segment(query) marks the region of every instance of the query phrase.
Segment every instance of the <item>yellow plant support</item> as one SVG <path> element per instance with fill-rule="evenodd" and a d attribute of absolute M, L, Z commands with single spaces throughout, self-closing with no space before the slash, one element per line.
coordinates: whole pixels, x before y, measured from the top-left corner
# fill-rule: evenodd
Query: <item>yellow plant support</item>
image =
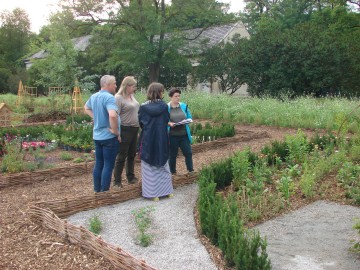
<path fill-rule="evenodd" d="M 17 106 L 22 105 L 24 102 L 24 88 L 21 80 L 19 81 L 18 92 L 15 104 Z"/>
<path fill-rule="evenodd" d="M 77 86 L 75 86 L 73 91 L 72 98 L 72 109 L 74 113 L 83 113 L 84 102 L 83 101 L 81 95 L 80 88 Z"/>

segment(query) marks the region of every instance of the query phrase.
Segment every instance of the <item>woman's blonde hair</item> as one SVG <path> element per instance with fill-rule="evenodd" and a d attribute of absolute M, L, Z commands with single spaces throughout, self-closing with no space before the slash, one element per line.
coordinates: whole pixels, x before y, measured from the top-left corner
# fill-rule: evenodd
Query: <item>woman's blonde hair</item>
<path fill-rule="evenodd" d="M 137 83 L 137 82 L 133 76 L 128 76 L 124 78 L 117 93 L 118 94 L 124 96 L 128 96 L 127 90 L 126 90 L 128 85 L 129 86 L 136 85 Z"/>

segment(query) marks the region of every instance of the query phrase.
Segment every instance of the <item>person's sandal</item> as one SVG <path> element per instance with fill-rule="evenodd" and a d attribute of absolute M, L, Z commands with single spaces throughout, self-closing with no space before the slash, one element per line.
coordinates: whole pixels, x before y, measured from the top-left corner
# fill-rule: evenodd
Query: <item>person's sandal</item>
<path fill-rule="evenodd" d="M 174 196 L 174 194 L 170 194 L 166 196 L 169 198 L 173 198 Z"/>
<path fill-rule="evenodd" d="M 159 201 L 159 197 L 155 197 L 151 199 L 151 200 L 155 202 Z"/>

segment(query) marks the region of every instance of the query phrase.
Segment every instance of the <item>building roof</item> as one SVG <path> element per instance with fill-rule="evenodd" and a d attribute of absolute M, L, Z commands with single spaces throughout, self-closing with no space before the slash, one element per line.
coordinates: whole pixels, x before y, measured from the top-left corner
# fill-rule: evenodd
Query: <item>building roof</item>
<path fill-rule="evenodd" d="M 87 35 L 80 37 L 71 39 L 74 45 L 74 48 L 79 51 L 85 51 L 86 49 L 90 44 L 90 40 L 92 37 L 92 35 Z M 27 59 L 23 60 L 26 62 L 32 61 L 30 60 L 32 59 L 43 59 L 47 57 L 48 56 L 48 52 L 46 50 L 42 50 L 32 55 Z"/>
<path fill-rule="evenodd" d="M 72 39 L 72 41 L 74 44 L 74 48 L 78 50 L 79 51 L 85 51 L 90 44 L 90 40 L 92 37 L 92 35 L 87 35 L 85 36 L 84 36 Z"/>
<path fill-rule="evenodd" d="M 217 45 L 223 42 L 230 40 L 233 35 L 237 33 L 244 37 L 249 37 L 249 34 L 246 29 L 244 25 L 239 20 L 239 22 L 222 25 L 214 26 L 206 28 L 198 28 L 184 31 L 182 34 L 186 40 L 186 44 L 180 53 L 187 54 L 199 54 L 207 49 Z"/>
<path fill-rule="evenodd" d="M 185 31 L 185 37 L 190 40 L 191 40 L 190 44 L 194 46 L 201 46 L 201 42 L 207 41 L 209 47 L 215 46 L 216 45 L 223 41 L 229 34 L 237 25 L 237 23 L 232 23 L 230 24 L 210 27 L 208 28 L 199 28 L 188 30 Z"/>

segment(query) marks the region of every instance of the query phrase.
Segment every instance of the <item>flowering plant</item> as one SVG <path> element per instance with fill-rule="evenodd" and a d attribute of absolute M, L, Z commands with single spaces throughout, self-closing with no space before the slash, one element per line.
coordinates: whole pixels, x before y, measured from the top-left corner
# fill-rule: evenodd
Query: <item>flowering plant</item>
<path fill-rule="evenodd" d="M 28 150 L 30 148 L 36 149 L 38 147 L 44 148 L 46 145 L 46 143 L 44 142 L 37 142 L 31 141 L 33 142 L 22 142 L 22 148 L 26 150 Z"/>
<path fill-rule="evenodd" d="M 0 157 L 6 154 L 7 154 L 6 148 L 6 144 L 10 143 L 12 140 L 16 139 L 16 136 L 7 134 L 5 134 L 5 136 L 1 138 L 0 139 Z"/>

